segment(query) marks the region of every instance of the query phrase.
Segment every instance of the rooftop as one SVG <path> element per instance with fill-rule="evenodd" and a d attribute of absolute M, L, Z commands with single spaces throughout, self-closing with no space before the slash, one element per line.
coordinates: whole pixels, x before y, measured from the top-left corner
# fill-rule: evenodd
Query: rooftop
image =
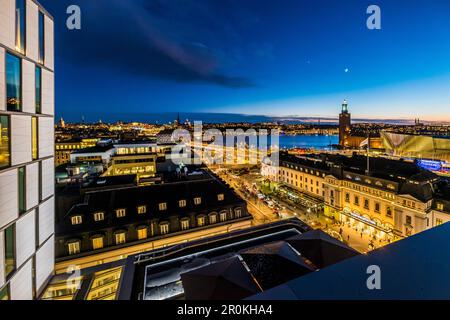
<path fill-rule="evenodd" d="M 249 296 L 253 293 L 268 289 L 292 279 L 312 272 L 317 269 L 320 262 L 316 256 L 309 255 L 304 243 L 291 244 L 289 240 L 295 237 L 307 237 L 313 230 L 298 219 L 291 219 L 233 232 L 229 234 L 212 237 L 128 257 L 127 268 L 123 273 L 128 274 L 127 282 L 123 282 L 120 294 L 121 299 L 139 299 L 150 300 L 183 299 L 193 300 L 202 299 L 241 299 Z M 352 256 L 359 254 L 326 234 L 324 240 L 332 244 L 334 250 L 329 250 L 327 254 L 334 255 L 335 260 L 329 263 L 335 263 L 349 257 L 347 252 L 352 252 Z M 320 250 L 320 238 L 314 246 Z M 318 239 L 314 234 L 311 238 Z"/>
<path fill-rule="evenodd" d="M 450 300 L 450 288 L 448 284 L 450 280 L 450 251 L 438 249 L 450 247 L 450 223 L 440 226 L 394 243 L 369 253 L 352 258 L 331 266 L 320 271 L 293 280 L 248 299 L 253 300 L 380 300 L 420 300 Z M 374 265 L 381 269 L 381 290 L 368 290 L 367 285 L 368 274 L 367 268 Z"/>
<path fill-rule="evenodd" d="M 70 219 L 64 219 L 57 225 L 56 234 L 61 235 L 78 234 L 82 232 L 96 232 L 108 227 L 120 227 L 127 224 L 141 221 L 145 222 L 149 219 L 148 215 L 137 215 L 137 207 L 145 205 L 147 211 L 154 217 L 164 217 L 168 220 L 171 215 L 176 215 L 182 212 L 194 212 L 206 211 L 211 212 L 226 205 L 239 203 L 245 205 L 244 201 L 230 188 L 220 180 L 202 170 L 199 175 L 195 175 L 191 180 L 188 175 L 185 179 L 172 180 L 171 182 L 146 186 L 113 186 L 117 183 L 131 183 L 133 176 L 129 176 L 106 179 L 101 177 L 99 181 L 111 182 L 112 187 L 95 190 L 86 190 L 82 201 L 70 209 L 66 216 L 83 215 L 85 223 L 75 226 L 71 225 Z M 105 212 L 105 220 L 101 223 L 94 223 L 93 216 L 95 212 Z M 122 218 L 115 218 L 116 209 L 126 209 L 127 215 Z M 178 200 L 186 200 L 186 207 L 180 210 Z M 159 210 L 159 203 L 167 203 L 167 209 L 163 211 Z M 193 202 L 196 197 L 201 197 L 201 203 L 197 205 Z M 224 194 L 224 201 L 218 201 L 218 194 Z"/>

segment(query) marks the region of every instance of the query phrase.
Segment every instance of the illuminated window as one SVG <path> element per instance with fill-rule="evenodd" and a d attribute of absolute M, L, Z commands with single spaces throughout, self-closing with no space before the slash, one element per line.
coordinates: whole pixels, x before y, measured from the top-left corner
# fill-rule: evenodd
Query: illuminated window
<path fill-rule="evenodd" d="M 126 233 L 124 232 L 119 232 L 115 234 L 115 241 L 116 245 L 124 244 L 126 241 Z"/>
<path fill-rule="evenodd" d="M 237 208 L 236 210 L 235 208 L 235 217 L 237 218 L 241 218 L 242 214 L 242 210 L 241 208 Z"/>
<path fill-rule="evenodd" d="M 200 197 L 196 197 L 195 199 L 194 197 L 194 204 L 196 205 L 200 205 L 201 203 L 201 198 Z"/>
<path fill-rule="evenodd" d="M 209 224 L 215 224 L 217 221 L 217 215 L 215 214 L 210 214 L 209 217 Z"/>
<path fill-rule="evenodd" d="M 147 228 L 148 227 L 141 227 L 137 229 L 137 235 L 139 240 L 141 240 L 146 239 L 148 235 Z"/>
<path fill-rule="evenodd" d="M 167 223 L 164 223 L 160 224 L 160 232 L 163 236 L 164 235 L 169 233 L 169 224 Z"/>
<path fill-rule="evenodd" d="M 138 214 L 145 214 L 147 211 L 147 207 L 144 205 L 140 206 L 137 207 Z"/>
<path fill-rule="evenodd" d="M 16 50 L 21 53 L 25 55 L 26 29 L 26 4 L 25 0 L 16 0 L 15 12 L 16 32 Z"/>
<path fill-rule="evenodd" d="M 189 219 L 185 219 L 181 220 L 181 228 L 182 230 L 186 230 L 189 229 L 190 224 Z"/>
<path fill-rule="evenodd" d="M 103 236 L 99 236 L 92 239 L 92 246 L 93 250 L 102 249 L 104 246 L 104 240 Z"/>
<path fill-rule="evenodd" d="M 80 253 L 80 241 L 72 241 L 74 242 L 70 242 L 66 245 L 68 246 L 68 251 L 69 255 L 74 255 Z"/>
<path fill-rule="evenodd" d="M 98 213 L 94 213 L 94 219 L 96 222 L 101 221 L 105 220 L 104 219 L 104 212 L 96 212 Z"/>
<path fill-rule="evenodd" d="M 37 160 L 38 158 L 38 121 L 37 117 L 33 117 L 31 118 L 32 122 L 32 158 L 33 160 Z"/>
<path fill-rule="evenodd" d="M 167 203 L 160 203 L 159 206 L 159 210 L 162 211 L 168 210 L 167 209 Z"/>
<path fill-rule="evenodd" d="M 437 209 L 441 211 L 445 210 L 444 209 L 444 204 L 440 203 L 437 204 Z"/>
<path fill-rule="evenodd" d="M 218 201 L 223 201 L 224 199 L 224 194 L 218 194 L 217 199 L 218 197 Z"/>
<path fill-rule="evenodd" d="M 121 209 L 117 209 L 116 212 L 116 216 L 117 218 L 121 218 L 126 216 L 126 209 L 122 208 Z"/>
<path fill-rule="evenodd" d="M 186 207 L 186 200 L 179 200 L 179 207 L 181 208 Z"/>
<path fill-rule="evenodd" d="M 201 216 L 197 218 L 197 224 L 200 228 L 201 227 L 205 225 L 205 217 L 203 216 Z"/>
<path fill-rule="evenodd" d="M 443 220 L 438 218 L 436 220 L 436 226 L 442 225 L 443 224 Z"/>
<path fill-rule="evenodd" d="M 78 225 L 82 223 L 82 216 L 73 216 L 71 219 L 72 226 L 73 225 Z"/>
<path fill-rule="evenodd" d="M 220 215 L 220 221 L 223 222 L 227 220 L 227 212 L 221 212 Z"/>
<path fill-rule="evenodd" d="M 21 59 L 11 54 L 7 53 L 6 56 L 6 77 L 7 109 L 9 111 L 14 111 L 18 112 L 22 110 L 22 101 L 21 103 L 22 95 L 21 84 L 22 80 L 21 69 Z"/>

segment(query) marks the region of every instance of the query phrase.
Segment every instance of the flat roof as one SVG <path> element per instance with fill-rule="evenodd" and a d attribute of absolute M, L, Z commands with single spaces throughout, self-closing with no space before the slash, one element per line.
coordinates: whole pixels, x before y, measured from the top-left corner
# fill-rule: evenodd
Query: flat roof
<path fill-rule="evenodd" d="M 450 245 L 450 224 L 448 223 L 394 243 L 364 255 L 357 256 L 305 276 L 301 277 L 249 298 L 249 300 L 420 300 L 450 300 L 450 250 L 446 250 Z M 367 268 L 373 265 L 379 266 L 381 278 L 381 290 L 368 290 L 367 285 L 368 276 Z"/>

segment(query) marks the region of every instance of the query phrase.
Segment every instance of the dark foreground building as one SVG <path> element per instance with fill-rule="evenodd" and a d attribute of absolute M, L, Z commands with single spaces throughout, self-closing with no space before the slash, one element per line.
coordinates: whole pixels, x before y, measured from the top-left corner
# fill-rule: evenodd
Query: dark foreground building
<path fill-rule="evenodd" d="M 82 270 L 75 282 L 73 275 L 65 274 L 55 276 L 42 299 L 58 299 L 103 300 L 108 299 L 131 300 L 196 300 L 200 299 L 257 300 L 362 300 L 391 299 L 395 300 L 410 299 L 450 299 L 450 289 L 447 284 L 450 279 L 450 251 L 436 249 L 450 246 L 450 224 L 443 225 L 394 243 L 364 255 L 359 254 L 343 244 L 320 231 L 312 230 L 298 219 L 292 219 L 233 232 L 229 234 L 208 238 L 131 256 L 126 259 Z M 381 272 L 380 282 L 381 290 L 370 289 L 367 285 L 369 278 L 377 267 Z"/>
<path fill-rule="evenodd" d="M 244 299 L 292 280 L 319 270 L 319 266 L 324 267 L 358 255 L 357 252 L 319 230 L 312 230 L 297 218 L 245 229 L 226 234 L 198 240 L 130 256 L 126 259 L 81 270 L 79 279 L 80 283 L 69 288 L 67 280 L 70 275 L 66 274 L 55 276 L 43 299 L 86 299 L 157 300 L 179 299 L 192 300 Z M 330 259 L 325 259 L 322 255 L 327 255 Z"/>
<path fill-rule="evenodd" d="M 143 186 L 131 186 L 127 185 L 93 188 L 84 192 L 81 203 L 74 205 L 57 225 L 56 238 L 56 257 L 59 261 L 81 257 L 172 236 L 196 230 L 205 229 L 239 221 L 251 219 L 247 211 L 246 204 L 233 190 L 216 177 L 205 171 L 197 171 L 190 177 L 180 180 L 175 179 L 162 184 Z"/>

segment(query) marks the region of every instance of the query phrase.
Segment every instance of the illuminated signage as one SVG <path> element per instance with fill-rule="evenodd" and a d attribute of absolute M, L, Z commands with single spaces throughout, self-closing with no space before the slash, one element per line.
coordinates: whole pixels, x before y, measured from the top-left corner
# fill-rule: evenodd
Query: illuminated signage
<path fill-rule="evenodd" d="M 442 163 L 441 161 L 427 160 L 417 160 L 416 163 L 418 166 L 424 169 L 432 171 L 441 171 L 442 169 Z"/>

